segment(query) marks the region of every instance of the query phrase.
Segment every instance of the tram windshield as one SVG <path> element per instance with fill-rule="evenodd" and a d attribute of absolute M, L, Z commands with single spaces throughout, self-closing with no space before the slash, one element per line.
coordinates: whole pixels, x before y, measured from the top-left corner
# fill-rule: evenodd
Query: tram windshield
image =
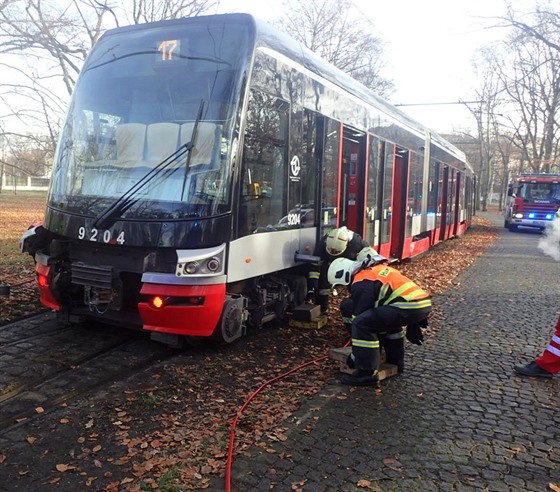
<path fill-rule="evenodd" d="M 99 217 L 124 196 L 134 195 L 129 207 L 120 207 L 116 218 L 158 220 L 213 216 L 231 210 L 231 163 L 236 147 L 233 135 L 243 74 L 249 55 L 249 27 L 241 22 L 208 21 L 202 18 L 137 29 L 128 29 L 103 37 L 88 58 L 74 92 L 57 150 L 49 199 L 50 207 L 71 213 Z M 175 152 L 182 148 L 188 148 L 188 152 Z"/>

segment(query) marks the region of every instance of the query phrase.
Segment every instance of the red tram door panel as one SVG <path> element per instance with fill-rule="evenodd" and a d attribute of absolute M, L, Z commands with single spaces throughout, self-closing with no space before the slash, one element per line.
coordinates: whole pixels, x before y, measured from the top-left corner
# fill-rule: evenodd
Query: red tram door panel
<path fill-rule="evenodd" d="M 365 173 L 366 161 L 365 157 L 366 153 L 366 134 L 345 126 L 344 131 L 341 161 L 341 175 L 339 195 L 340 201 L 340 226 L 346 225 L 349 229 L 358 233 L 363 236 L 364 213 Z"/>

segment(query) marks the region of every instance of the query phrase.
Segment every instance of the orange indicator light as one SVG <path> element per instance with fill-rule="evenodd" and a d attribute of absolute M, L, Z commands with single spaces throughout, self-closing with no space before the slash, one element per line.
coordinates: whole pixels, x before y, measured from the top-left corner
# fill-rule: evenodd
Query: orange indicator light
<path fill-rule="evenodd" d="M 152 306 L 159 309 L 160 308 L 164 307 L 164 301 L 162 297 L 158 296 L 152 298 L 151 302 Z"/>

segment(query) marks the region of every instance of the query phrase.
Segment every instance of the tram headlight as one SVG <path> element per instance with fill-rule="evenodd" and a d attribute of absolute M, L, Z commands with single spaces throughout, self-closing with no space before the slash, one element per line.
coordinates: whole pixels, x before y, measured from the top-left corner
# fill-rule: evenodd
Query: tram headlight
<path fill-rule="evenodd" d="M 218 272 L 221 268 L 221 263 L 218 257 L 213 257 L 208 260 L 207 265 L 206 265 L 208 270 L 213 273 Z"/>
<path fill-rule="evenodd" d="M 210 276 L 215 277 L 225 274 L 225 256 L 226 244 L 224 243 L 219 246 L 215 247 L 196 250 L 177 250 L 177 262 L 175 272 L 176 277 L 193 277 L 200 278 Z"/>
<path fill-rule="evenodd" d="M 197 273 L 199 269 L 200 266 L 198 262 L 194 261 L 192 262 L 186 263 L 184 267 L 184 272 L 187 274 L 192 275 Z"/>

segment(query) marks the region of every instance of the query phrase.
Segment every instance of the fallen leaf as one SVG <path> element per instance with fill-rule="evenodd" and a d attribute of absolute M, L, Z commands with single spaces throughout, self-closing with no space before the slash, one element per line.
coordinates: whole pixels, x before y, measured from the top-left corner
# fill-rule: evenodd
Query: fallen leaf
<path fill-rule="evenodd" d="M 44 413 L 44 408 L 39 406 L 35 408 L 36 413 L 40 414 L 43 413 Z"/>
<path fill-rule="evenodd" d="M 357 487 L 361 488 L 365 488 L 373 490 L 374 488 L 369 480 L 361 479 L 363 480 L 359 480 L 357 484 Z"/>
<path fill-rule="evenodd" d="M 29 444 L 33 444 L 36 440 L 36 438 L 32 436 L 28 436 L 27 438 L 26 436 L 26 440 Z"/>

